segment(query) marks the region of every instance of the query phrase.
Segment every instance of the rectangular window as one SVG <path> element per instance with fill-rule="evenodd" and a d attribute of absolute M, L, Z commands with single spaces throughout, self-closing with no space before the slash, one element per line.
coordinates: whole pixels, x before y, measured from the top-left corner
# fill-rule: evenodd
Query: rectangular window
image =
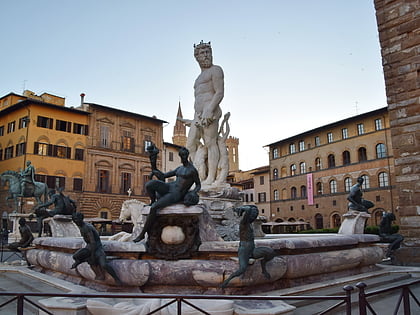
<path fill-rule="evenodd" d="M 4 160 L 9 159 L 13 157 L 13 151 L 14 147 L 12 146 L 8 147 L 5 150 L 5 154 L 4 159 L 6 159 Z"/>
<path fill-rule="evenodd" d="M 152 141 L 150 139 L 146 139 L 144 142 L 144 152 L 147 152 L 147 146 L 148 148 L 151 144 L 152 146 Z"/>
<path fill-rule="evenodd" d="M 260 176 L 260 185 L 264 185 L 264 176 Z"/>
<path fill-rule="evenodd" d="M 79 191 L 81 192 L 83 188 L 83 179 L 81 178 L 74 178 L 73 181 L 73 191 Z"/>
<path fill-rule="evenodd" d="M 315 146 L 320 146 L 321 145 L 320 138 L 321 137 L 317 136 L 315 138 Z"/>
<path fill-rule="evenodd" d="M 100 147 L 109 148 L 110 144 L 109 135 L 109 127 L 107 126 L 101 126 L 100 129 L 100 143 L 99 145 Z"/>
<path fill-rule="evenodd" d="M 109 192 L 109 180 L 110 178 L 109 171 L 105 170 L 98 170 L 98 180 L 97 191 L 101 193 L 105 193 Z"/>
<path fill-rule="evenodd" d="M 88 126 L 86 125 L 75 123 L 73 123 L 73 133 L 83 135 L 88 135 Z"/>
<path fill-rule="evenodd" d="M 348 137 L 348 129 L 347 128 L 343 128 L 342 131 L 342 139 L 347 139 Z"/>
<path fill-rule="evenodd" d="M 173 152 L 169 152 L 169 161 L 174 161 L 174 153 Z"/>
<path fill-rule="evenodd" d="M 67 121 L 65 121 L 57 119 L 56 122 L 56 130 L 68 132 L 71 132 L 71 122 Z"/>
<path fill-rule="evenodd" d="M 65 188 L 65 177 L 57 176 L 47 176 L 46 183 L 49 189 L 56 189 L 60 187 Z"/>
<path fill-rule="evenodd" d="M 4 136 L 4 126 L 0 126 L 0 136 Z"/>
<path fill-rule="evenodd" d="M 15 121 L 11 121 L 13 122 L 9 122 L 8 125 L 8 131 L 6 132 L 11 133 L 15 131 L 15 123 L 16 125 Z"/>
<path fill-rule="evenodd" d="M 327 142 L 329 143 L 333 142 L 333 134 L 334 133 L 330 132 L 328 133 L 327 134 Z"/>
<path fill-rule="evenodd" d="M 20 129 L 25 128 L 28 126 L 29 121 L 30 121 L 28 116 L 26 116 L 19 119 L 19 124 L 18 128 Z"/>
<path fill-rule="evenodd" d="M 296 152 L 296 148 L 294 143 L 291 143 L 289 146 L 289 153 L 292 154 Z"/>
<path fill-rule="evenodd" d="M 258 193 L 258 202 L 266 202 L 266 193 L 264 192 L 260 192 L 262 193 Z"/>
<path fill-rule="evenodd" d="M 35 142 L 34 147 L 34 154 L 47 156 L 49 151 L 49 147 L 52 149 L 52 148 L 53 147 L 48 145 L 50 144 L 44 143 Z M 52 150 L 51 151 L 52 154 Z"/>
<path fill-rule="evenodd" d="M 16 156 L 20 156 L 25 154 L 26 152 L 26 143 L 21 143 L 16 145 Z"/>
<path fill-rule="evenodd" d="M 375 119 L 375 130 L 382 130 L 383 128 L 382 123 L 382 119 Z"/>
<path fill-rule="evenodd" d="M 51 118 L 40 116 L 38 116 L 37 119 L 37 127 L 52 129 L 53 127 L 53 119 Z"/>
<path fill-rule="evenodd" d="M 277 159 L 279 157 L 278 148 L 274 148 L 273 151 L 273 155 L 272 153 L 273 159 Z"/>
<path fill-rule="evenodd" d="M 358 135 L 363 135 L 364 133 L 364 126 L 362 122 L 361 124 L 357 124 Z"/>
<path fill-rule="evenodd" d="M 134 139 L 135 138 L 131 137 L 131 132 L 127 131 L 123 131 L 122 142 L 122 149 L 123 151 L 134 152 Z"/>
<path fill-rule="evenodd" d="M 305 149 L 305 143 L 302 139 L 300 142 L 299 140 L 299 151 L 304 151 Z"/>
<path fill-rule="evenodd" d="M 60 158 L 71 158 L 71 148 L 63 146 L 54 145 L 53 152 L 53 156 Z"/>
<path fill-rule="evenodd" d="M 79 148 L 76 148 L 75 151 L 75 160 L 81 160 L 81 162 L 84 158 L 84 150 Z"/>
<path fill-rule="evenodd" d="M 121 189 L 120 193 L 125 194 L 131 187 L 131 173 L 122 172 L 121 175 Z"/>

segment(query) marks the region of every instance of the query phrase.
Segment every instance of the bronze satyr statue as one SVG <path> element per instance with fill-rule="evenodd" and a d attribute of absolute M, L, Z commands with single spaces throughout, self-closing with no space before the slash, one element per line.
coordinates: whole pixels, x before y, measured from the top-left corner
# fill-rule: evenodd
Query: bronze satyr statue
<path fill-rule="evenodd" d="M 189 152 L 186 148 L 181 148 L 179 151 L 179 155 L 183 164 L 174 170 L 164 173 L 156 169 L 151 171 L 159 178 L 166 178 L 176 176 L 176 180 L 172 182 L 166 183 L 161 180 L 151 180 L 146 183 L 146 190 L 151 200 L 151 207 L 142 231 L 137 238 L 132 241 L 138 242 L 144 239 L 146 231 L 147 233 L 156 219 L 159 210 L 167 206 L 181 202 L 188 206 L 194 205 L 198 203 L 199 199 L 198 193 L 201 188 L 201 185 L 198 173 L 193 164 L 188 160 Z M 190 188 L 195 184 L 194 189 L 190 191 Z"/>
<path fill-rule="evenodd" d="M 381 239 L 381 242 L 387 243 L 391 243 L 390 244 L 386 253 L 386 257 L 390 257 L 394 252 L 396 250 L 399 248 L 401 243 L 404 239 L 403 235 L 397 234 L 392 234 L 392 222 L 396 220 L 396 218 L 394 214 L 390 212 L 383 213 L 383 217 L 380 223 L 379 230 L 379 235 Z"/>
<path fill-rule="evenodd" d="M 10 243 L 8 246 L 9 249 L 15 251 L 19 251 L 19 248 L 24 248 L 29 247 L 34 239 L 32 232 L 30 228 L 26 223 L 26 219 L 24 218 L 20 218 L 18 222 L 19 222 L 19 230 L 21 237 L 21 239 L 17 242 Z"/>
<path fill-rule="evenodd" d="M 79 212 L 75 212 L 72 216 L 72 220 L 78 227 L 83 238 L 86 243 L 86 247 L 77 250 L 73 255 L 74 262 L 70 269 L 76 268 L 80 263 L 86 262 L 90 265 L 96 276 L 95 280 L 105 280 L 104 270 L 110 274 L 114 278 L 116 285 L 122 285 L 121 281 L 113 268 L 106 259 L 106 255 L 101 242 L 100 237 L 96 229 L 91 224 L 84 222 L 84 215 Z"/>
<path fill-rule="evenodd" d="M 368 209 L 372 208 L 375 205 L 370 201 L 362 198 L 363 194 L 361 188 L 364 181 L 363 177 L 358 177 L 357 179 L 357 183 L 351 187 L 350 192 L 347 198 L 349 202 L 348 206 L 349 210 L 353 210 L 358 211 L 369 213 Z"/>
<path fill-rule="evenodd" d="M 257 259 L 262 258 L 261 263 L 262 272 L 267 279 L 270 279 L 270 275 L 266 269 L 266 263 L 275 257 L 275 253 L 273 249 L 268 247 L 255 247 L 254 236 L 254 231 L 252 225 L 253 221 L 258 217 L 258 208 L 254 205 L 246 205 L 235 208 L 234 210 L 240 217 L 242 214 L 239 231 L 240 235 L 240 241 L 238 251 L 239 265 L 239 269 L 230 275 L 221 285 L 222 288 L 226 287 L 232 279 L 241 275 L 246 271 L 250 258 Z"/>

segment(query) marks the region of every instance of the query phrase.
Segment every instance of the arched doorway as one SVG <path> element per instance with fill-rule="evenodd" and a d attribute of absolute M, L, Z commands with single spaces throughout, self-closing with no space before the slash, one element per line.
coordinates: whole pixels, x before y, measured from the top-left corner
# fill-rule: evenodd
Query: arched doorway
<path fill-rule="evenodd" d="M 318 212 L 315 216 L 315 229 L 323 229 L 323 216 L 319 213 Z"/>
<path fill-rule="evenodd" d="M 331 217 L 331 226 L 334 228 L 339 228 L 341 225 L 341 215 L 337 213 L 334 213 Z"/>

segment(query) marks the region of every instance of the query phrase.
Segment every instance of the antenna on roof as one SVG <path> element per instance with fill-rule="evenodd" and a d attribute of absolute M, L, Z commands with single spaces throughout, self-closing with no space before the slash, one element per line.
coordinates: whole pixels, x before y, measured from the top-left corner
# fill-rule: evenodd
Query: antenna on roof
<path fill-rule="evenodd" d="M 22 94 L 26 89 L 26 82 L 29 80 L 23 80 L 23 89 Z"/>

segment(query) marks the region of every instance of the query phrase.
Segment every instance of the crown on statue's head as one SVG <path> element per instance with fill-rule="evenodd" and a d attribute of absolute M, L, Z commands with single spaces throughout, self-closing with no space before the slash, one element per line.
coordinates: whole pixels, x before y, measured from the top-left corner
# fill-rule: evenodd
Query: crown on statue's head
<path fill-rule="evenodd" d="M 194 49 L 197 50 L 204 48 L 210 48 L 211 50 L 211 44 L 210 40 L 208 43 L 203 42 L 203 40 L 201 40 L 199 44 L 194 44 Z"/>

